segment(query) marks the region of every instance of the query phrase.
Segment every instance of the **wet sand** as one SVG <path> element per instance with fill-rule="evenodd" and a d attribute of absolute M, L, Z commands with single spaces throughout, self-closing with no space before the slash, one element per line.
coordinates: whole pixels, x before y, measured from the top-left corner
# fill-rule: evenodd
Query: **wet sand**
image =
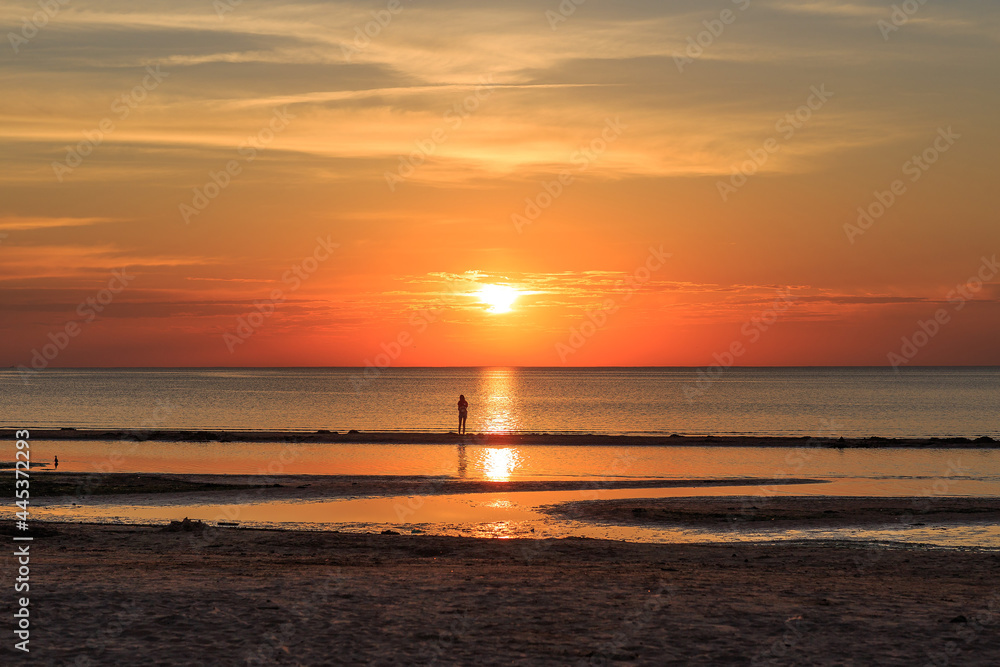
<path fill-rule="evenodd" d="M 1000 498 L 954 497 L 894 497 L 731 496 L 727 497 L 690 497 L 612 500 L 581 500 L 542 507 L 540 511 L 553 516 L 620 525 L 702 527 L 717 527 L 725 525 L 753 530 L 764 528 L 791 529 L 814 528 L 831 528 L 849 526 L 867 527 L 884 525 L 915 526 L 928 522 L 941 523 L 1000 522 Z"/>
<path fill-rule="evenodd" d="M 153 494 L 183 494 L 184 498 L 194 500 L 209 496 L 223 501 L 227 492 L 238 492 L 242 495 L 252 495 L 255 501 L 334 498 L 348 498 L 502 492 L 719 487 L 724 486 L 762 486 L 824 483 L 821 479 L 796 478 L 768 479 L 752 478 L 677 480 L 651 479 L 539 480 L 509 481 L 467 480 L 433 476 L 303 475 L 274 475 L 150 474 L 128 473 L 68 473 L 41 470 L 32 472 L 31 492 L 33 497 L 132 495 L 144 497 Z M 0 495 L 14 496 L 14 476 L 0 474 Z"/>
<path fill-rule="evenodd" d="M 729 447 L 815 447 L 838 448 L 999 448 L 1000 442 L 987 436 L 939 438 L 904 439 L 876 437 L 847 439 L 839 438 L 733 436 L 673 435 L 665 436 L 525 433 L 521 434 L 506 434 L 498 433 L 459 435 L 451 433 L 324 431 L 268 431 L 97 429 L 31 429 L 31 438 L 35 440 L 131 440 L 136 441 L 341 443 L 386 444 L 459 444 L 503 446 L 545 445 L 590 446 L 706 446 Z M 0 439 L 15 440 L 14 430 L 0 430 Z"/>
<path fill-rule="evenodd" d="M 631 543 L 586 539 L 508 540 L 409 535 L 254 530 L 200 524 L 174 533 L 155 526 L 34 523 L 41 530 L 31 543 L 32 663 L 47 665 L 147 664 L 544 665 L 855 665 L 1000 664 L 1000 552 L 839 542 L 716 545 Z M 576 519 L 650 525 L 675 522 L 706 526 L 733 519 L 801 526 L 893 521 L 921 507 L 936 520 L 997 520 L 1000 499 L 936 498 L 928 508 L 923 498 L 703 497 L 568 502 L 549 509 Z M 182 502 L 249 493 L 275 499 L 594 488 L 594 482 L 492 482 L 416 477 L 157 475 L 110 474 L 101 478 L 123 503 L 167 495 Z M 737 484 L 740 480 L 628 480 L 622 488 L 600 481 L 600 489 Z M 32 488 L 45 479 L 78 485 L 92 476 L 69 473 L 33 474 Z M 0 576 L 13 582 L 17 565 L 6 557 Z M 0 646 L 3 662 L 13 655 L 12 641 Z M 746 484 L 774 484 L 768 480 L 742 480 Z"/>
<path fill-rule="evenodd" d="M 763 545 L 653 545 L 577 539 L 537 541 L 222 529 L 211 532 L 167 532 L 155 527 L 54 524 L 58 534 L 31 542 L 31 663 L 40 665 L 87 664 L 604 665 L 855 665 L 1000 664 L 1000 554 L 942 549 L 880 549 L 840 543 Z M 1 573 L 6 582 L 16 575 L 12 558 L 4 558 Z M 14 663 L 10 637 L 0 648 L 3 661 Z"/>

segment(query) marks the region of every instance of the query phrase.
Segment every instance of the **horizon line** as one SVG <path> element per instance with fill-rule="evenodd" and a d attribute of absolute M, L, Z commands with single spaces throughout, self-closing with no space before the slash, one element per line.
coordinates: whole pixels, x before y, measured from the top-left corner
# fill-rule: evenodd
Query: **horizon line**
<path fill-rule="evenodd" d="M 579 370 L 584 369 L 691 369 L 720 368 L 724 370 L 741 369 L 882 369 L 897 371 L 918 369 L 977 368 L 1000 369 L 1000 364 L 954 364 L 920 365 L 895 367 L 890 365 L 743 365 L 721 366 L 717 364 L 691 366 L 671 365 L 599 365 L 577 366 L 503 365 L 454 365 L 420 366 L 394 365 L 384 367 L 374 366 L 339 366 L 335 365 L 313 366 L 294 366 L 290 365 L 256 366 L 251 365 L 241 366 L 188 366 L 184 365 L 154 366 L 131 365 L 127 366 L 49 366 L 43 369 L 37 369 L 13 365 L 0 369 L 7 371 L 19 371 L 26 370 L 37 373 L 43 373 L 49 370 L 115 370 L 138 369 L 334 369 L 361 369 L 376 368 L 381 371 L 405 369 L 469 369 L 498 368 Z"/>

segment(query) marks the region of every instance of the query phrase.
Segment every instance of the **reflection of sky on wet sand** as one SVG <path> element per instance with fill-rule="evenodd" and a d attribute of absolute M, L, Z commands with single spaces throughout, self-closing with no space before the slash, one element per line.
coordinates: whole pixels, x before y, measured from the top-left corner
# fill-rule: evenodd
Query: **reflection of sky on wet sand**
<path fill-rule="evenodd" d="M 846 450 L 799 448 L 671 446 L 639 447 L 538 445 L 511 447 L 477 445 L 471 435 L 466 444 L 414 445 L 141 442 L 101 441 L 32 441 L 32 460 L 49 461 L 57 454 L 60 460 L 59 472 L 93 472 L 99 470 L 177 474 L 266 474 L 273 464 L 278 466 L 274 473 L 326 475 L 440 475 L 471 479 L 549 480 L 568 479 L 703 479 L 796 477 L 869 480 L 871 489 L 857 489 L 863 495 L 900 485 L 910 494 L 941 493 L 933 485 L 944 485 L 948 495 L 1000 495 L 1000 449 L 858 449 Z M 488 450 L 510 450 L 510 454 L 483 454 Z"/>
<path fill-rule="evenodd" d="M 144 505 L 120 505 L 114 497 L 98 498 L 90 506 L 62 506 L 40 498 L 31 515 L 38 520 L 87 521 L 106 523 L 162 523 L 187 517 L 208 522 L 234 521 L 245 527 L 327 530 L 334 529 L 351 532 L 370 532 L 390 528 L 403 532 L 498 538 L 524 537 L 539 538 L 583 537 L 648 542 L 714 542 L 813 539 L 883 541 L 1000 549 L 1000 526 L 991 523 L 903 525 L 797 529 L 734 529 L 727 525 L 708 528 L 623 526 L 575 521 L 546 515 L 537 511 L 539 506 L 592 498 L 592 490 L 547 492 L 523 492 L 306 501 L 283 501 L 243 505 L 176 505 L 168 498 L 155 499 Z M 760 487 L 695 488 L 601 490 L 597 492 L 602 499 L 694 496 L 759 495 Z M 787 495 L 834 495 L 841 483 L 792 486 Z M 9 513 L 0 511 L 0 519 Z"/>

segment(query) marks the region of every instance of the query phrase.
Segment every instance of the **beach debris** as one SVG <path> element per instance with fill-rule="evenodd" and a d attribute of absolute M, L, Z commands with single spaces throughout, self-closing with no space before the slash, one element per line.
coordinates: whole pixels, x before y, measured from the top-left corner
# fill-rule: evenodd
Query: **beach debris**
<path fill-rule="evenodd" d="M 352 429 L 348 431 L 348 434 L 359 434 L 359 431 L 355 429 Z"/>
<path fill-rule="evenodd" d="M 968 623 L 967 619 L 964 615 L 960 615 L 953 618 L 948 622 L 951 623 Z"/>
<path fill-rule="evenodd" d="M 164 532 L 192 532 L 196 530 L 202 530 L 208 528 L 207 524 L 199 520 L 192 521 L 186 517 L 181 521 L 171 521 L 168 525 L 163 528 Z"/>

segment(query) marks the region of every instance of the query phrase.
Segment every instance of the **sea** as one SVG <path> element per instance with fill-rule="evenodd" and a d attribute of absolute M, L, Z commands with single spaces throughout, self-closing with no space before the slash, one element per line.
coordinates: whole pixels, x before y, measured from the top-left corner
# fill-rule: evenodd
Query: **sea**
<path fill-rule="evenodd" d="M 557 445 L 505 446 L 443 438 L 441 444 L 406 443 L 406 432 L 455 432 L 459 394 L 469 401 L 469 433 L 816 436 L 833 437 L 1000 437 L 1000 368 L 731 368 L 514 368 L 387 368 L 54 369 L 26 376 L 16 370 L 0 370 L 0 427 L 23 429 L 139 429 L 398 432 L 397 444 L 261 442 L 181 442 L 102 440 L 31 440 L 31 468 L 51 471 L 58 455 L 60 472 L 240 475 L 397 475 L 415 479 L 413 492 L 399 497 L 311 499 L 223 504 L 209 496 L 191 500 L 160 493 L 147 497 L 84 495 L 32 499 L 32 515 L 36 520 L 161 523 L 186 517 L 264 528 L 371 532 L 383 530 L 483 537 L 586 537 L 651 542 L 707 541 L 846 540 L 867 544 L 924 545 L 1000 550 L 1000 525 L 971 519 L 959 525 L 930 522 L 808 530 L 612 526 L 555 518 L 543 512 L 546 505 L 583 500 L 683 496 L 780 496 L 907 497 L 925 503 L 944 496 L 1000 498 L 1000 451 L 971 442 L 962 447 L 907 449 L 874 447 L 857 449 L 794 447 L 633 446 Z M 584 491 L 494 492 L 436 496 L 434 479 L 500 481 L 575 480 L 588 486 Z M 721 480 L 723 486 L 613 490 L 605 482 L 634 479 Z M 785 486 L 769 481 L 803 477 L 814 482 Z M 747 478 L 762 480 L 747 487 L 738 481 Z M 0 508 L 0 521 L 14 512 Z"/>
<path fill-rule="evenodd" d="M 799 436 L 868 437 L 1000 437 L 1000 367 L 871 368 L 488 368 L 369 368 L 196 368 L 52 369 L 29 374 L 13 369 L 0 370 L 0 428 L 137 428 L 223 430 L 445 432 L 457 429 L 457 400 L 463 394 L 469 402 L 468 432 Z"/>

